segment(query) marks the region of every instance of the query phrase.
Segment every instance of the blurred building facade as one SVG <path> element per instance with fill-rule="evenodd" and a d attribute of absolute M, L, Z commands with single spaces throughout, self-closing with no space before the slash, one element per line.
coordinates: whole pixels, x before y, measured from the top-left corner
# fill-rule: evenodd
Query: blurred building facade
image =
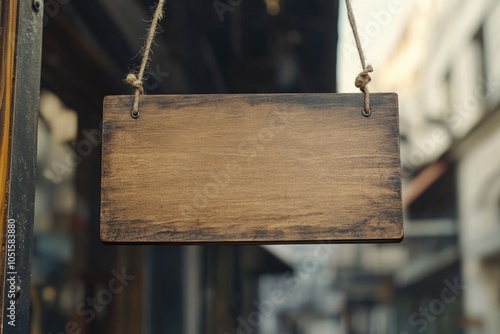
<path fill-rule="evenodd" d="M 398 328 L 409 333 L 497 333 L 499 328 L 500 302 L 499 286 L 500 232 L 500 74 L 497 62 L 500 46 L 500 4 L 496 1 L 418 1 L 394 51 L 385 61 L 375 87 L 378 91 L 398 91 L 400 97 L 402 170 L 404 177 L 403 202 L 406 210 L 405 231 L 406 240 L 400 245 L 410 252 L 409 261 L 394 274 L 395 289 L 403 288 L 404 282 L 411 282 L 413 287 L 407 291 L 412 300 L 410 309 L 398 308 Z M 396 306 L 402 298 L 401 291 L 396 290 Z"/>

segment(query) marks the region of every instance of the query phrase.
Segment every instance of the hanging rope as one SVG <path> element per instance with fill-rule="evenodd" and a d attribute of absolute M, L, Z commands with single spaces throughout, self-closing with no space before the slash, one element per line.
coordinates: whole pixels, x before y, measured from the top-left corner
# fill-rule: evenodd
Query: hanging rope
<path fill-rule="evenodd" d="M 355 86 L 363 92 L 364 96 L 364 106 L 363 115 L 367 116 L 371 115 L 369 92 L 367 85 L 371 80 L 369 73 L 373 72 L 373 69 L 371 65 L 366 65 L 364 54 L 358 33 L 356 24 L 350 0 L 345 0 L 347 9 L 348 17 L 353 33 L 361 63 L 363 69 L 361 73 L 356 77 L 355 82 Z"/>
<path fill-rule="evenodd" d="M 146 67 L 150 57 L 151 49 L 152 45 L 159 21 L 163 18 L 163 8 L 166 0 L 159 0 L 149 29 L 145 45 L 143 51 L 143 57 L 138 74 L 131 72 L 126 77 L 125 82 L 135 89 L 135 95 L 133 109 L 131 112 L 131 117 L 138 118 L 140 114 L 139 109 L 139 99 L 141 94 L 144 94 L 143 79 Z M 356 78 L 354 85 L 362 91 L 364 95 L 364 106 L 363 115 L 368 116 L 371 114 L 369 94 L 369 90 L 367 86 L 371 80 L 369 73 L 373 72 L 373 69 L 371 65 L 366 65 L 364 54 L 359 37 L 355 20 L 350 0 L 345 0 L 348 14 L 348 18 L 352 29 L 358 52 L 363 70 Z"/>
<path fill-rule="evenodd" d="M 149 29 L 145 45 L 142 52 L 143 56 L 139 71 L 137 75 L 133 72 L 129 73 L 124 81 L 128 84 L 135 89 L 135 95 L 133 109 L 131 112 L 131 116 L 134 118 L 138 118 L 140 114 L 139 109 L 139 98 L 141 94 L 144 94 L 143 79 L 145 71 L 147 64 L 150 59 L 151 48 L 153 43 L 154 38 L 157 31 L 157 27 L 159 22 L 163 17 L 163 9 L 165 0 L 159 0 Z"/>

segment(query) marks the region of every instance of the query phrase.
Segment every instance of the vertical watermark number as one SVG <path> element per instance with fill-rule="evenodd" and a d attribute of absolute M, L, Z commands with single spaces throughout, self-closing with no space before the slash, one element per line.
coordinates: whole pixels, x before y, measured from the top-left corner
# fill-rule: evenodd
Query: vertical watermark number
<path fill-rule="evenodd" d="M 16 304 L 17 294 L 19 290 L 17 283 L 16 256 L 16 223 L 15 219 L 9 219 L 7 226 L 7 256 L 6 287 L 7 295 L 6 306 L 7 306 L 5 314 L 7 318 L 7 325 L 15 327 L 16 325 Z"/>

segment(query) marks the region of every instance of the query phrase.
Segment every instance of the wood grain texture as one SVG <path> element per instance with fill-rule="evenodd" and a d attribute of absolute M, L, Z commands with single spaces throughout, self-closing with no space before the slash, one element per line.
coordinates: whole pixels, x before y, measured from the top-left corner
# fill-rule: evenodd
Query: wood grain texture
<path fill-rule="evenodd" d="M 133 104 L 133 96 L 107 96 L 104 103 L 101 209 L 101 240 L 105 242 L 182 243 L 226 242 L 263 243 L 343 242 L 401 241 L 403 235 L 397 94 L 371 94 L 372 116 L 362 117 L 363 94 L 259 94 L 255 95 L 180 95 L 142 96 L 140 100 L 141 117 L 134 119 L 129 114 Z"/>

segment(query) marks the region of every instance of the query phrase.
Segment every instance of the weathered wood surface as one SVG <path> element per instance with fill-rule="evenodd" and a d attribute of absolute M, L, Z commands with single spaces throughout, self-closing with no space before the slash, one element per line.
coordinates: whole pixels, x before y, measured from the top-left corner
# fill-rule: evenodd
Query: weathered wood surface
<path fill-rule="evenodd" d="M 361 116 L 363 94 L 261 94 L 255 95 L 180 95 L 142 96 L 140 100 L 141 116 L 137 119 L 130 118 L 133 96 L 107 96 L 104 103 L 101 209 L 101 240 L 105 242 L 164 242 L 171 243 L 234 242 L 260 243 L 400 241 L 403 236 L 397 94 L 371 94 L 372 116 Z"/>

